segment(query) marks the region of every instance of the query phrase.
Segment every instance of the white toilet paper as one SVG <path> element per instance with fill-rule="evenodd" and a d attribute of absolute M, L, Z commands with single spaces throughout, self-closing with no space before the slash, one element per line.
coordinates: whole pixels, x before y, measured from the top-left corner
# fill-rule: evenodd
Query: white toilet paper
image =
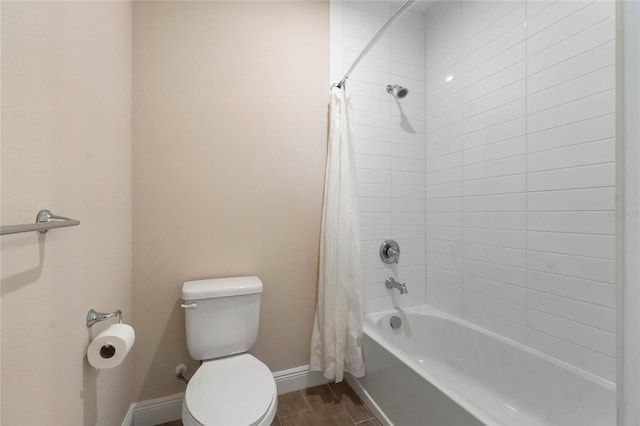
<path fill-rule="evenodd" d="M 124 324 L 114 324 L 99 334 L 89 345 L 87 352 L 87 357 L 90 364 L 94 367 L 100 369 L 106 369 L 115 367 L 121 364 L 132 347 L 135 340 L 135 331 L 130 325 Z"/>

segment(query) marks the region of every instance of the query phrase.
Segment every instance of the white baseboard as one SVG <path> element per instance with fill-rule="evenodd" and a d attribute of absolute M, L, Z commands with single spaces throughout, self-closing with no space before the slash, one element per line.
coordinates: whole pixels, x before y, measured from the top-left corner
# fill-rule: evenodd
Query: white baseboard
<path fill-rule="evenodd" d="M 184 393 L 177 393 L 172 395 L 144 401 L 136 402 L 131 405 L 122 423 L 122 426 L 152 426 L 171 421 L 181 419 L 182 404 L 184 397 Z"/>
<path fill-rule="evenodd" d="M 180 419 L 184 393 L 179 393 L 146 401 L 135 402 L 131 405 L 122 423 L 122 426 L 152 426 L 163 423 Z M 310 371 L 308 365 L 297 367 L 273 373 L 277 388 L 278 395 L 287 393 L 327 383 L 329 382 L 320 372 Z"/>
<path fill-rule="evenodd" d="M 297 367 L 273 373 L 274 378 L 277 386 L 278 395 L 280 395 L 328 383 L 330 381 L 323 376 L 322 372 L 316 371 L 310 371 L 308 365 Z"/>
<path fill-rule="evenodd" d="M 369 394 L 359 382 L 356 378 L 350 375 L 345 375 L 345 379 L 347 382 L 378 420 L 385 426 L 393 426 L 393 424 L 378 405 L 372 398 Z"/>

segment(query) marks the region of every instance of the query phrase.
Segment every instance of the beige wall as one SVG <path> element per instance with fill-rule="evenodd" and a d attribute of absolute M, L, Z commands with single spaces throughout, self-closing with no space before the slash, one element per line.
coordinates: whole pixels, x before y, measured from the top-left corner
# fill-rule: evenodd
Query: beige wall
<path fill-rule="evenodd" d="M 131 164 L 132 11 L 129 3 L 2 2 L 2 224 L 29 222 L 41 207 L 82 220 L 80 227 L 39 234 L 4 236 L 1 240 L 2 424 L 117 424 L 122 420 L 129 403 L 185 390 L 173 376 L 174 365 L 186 361 L 195 368 L 185 349 L 183 312 L 179 307 L 181 282 L 191 279 L 246 274 L 258 274 L 265 283 L 260 337 L 253 352 L 275 371 L 306 364 L 315 297 L 319 230 L 325 154 L 328 69 L 328 4 L 324 2 L 283 2 L 137 3 L 134 7 L 134 146 Z M 137 339 L 132 358 L 116 369 L 97 372 L 86 363 L 85 352 L 89 339 L 105 326 L 87 330 L 83 319 L 91 306 L 102 311 L 121 308 L 136 327 Z M 134 280 L 131 286 L 131 171 L 133 167 Z M 132 311 L 131 290 L 137 308 Z"/>
<path fill-rule="evenodd" d="M 88 365 L 84 354 L 92 333 L 85 326 L 86 311 L 92 307 L 100 310 L 123 309 L 127 319 L 131 318 L 131 5 L 125 2 L 6 2 L 2 1 L 2 144 L 1 148 L 2 224 L 31 223 L 39 209 L 44 208 L 82 220 L 79 227 L 51 231 L 45 236 L 34 233 L 3 236 L 1 240 L 2 418 L 2 425 L 24 424 L 120 424 L 133 397 L 131 386 L 131 359 L 119 368 L 97 372 Z"/>
<path fill-rule="evenodd" d="M 139 338 L 134 352 L 136 400 L 142 400 L 183 391 L 185 386 L 174 378 L 174 366 L 183 361 L 195 367 L 186 350 L 183 311 L 179 308 L 182 282 L 193 279 L 251 274 L 258 275 L 264 282 L 260 334 L 253 352 L 274 371 L 307 364 L 316 290 L 317 264 L 326 144 L 326 118 L 328 94 L 328 2 L 135 2 L 134 7 L 134 121 L 133 178 L 134 272 L 133 277 L 134 319 Z"/>

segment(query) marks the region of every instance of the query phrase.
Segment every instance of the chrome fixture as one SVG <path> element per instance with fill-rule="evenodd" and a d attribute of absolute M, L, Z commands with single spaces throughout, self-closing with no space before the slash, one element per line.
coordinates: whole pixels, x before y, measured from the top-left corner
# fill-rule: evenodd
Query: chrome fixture
<path fill-rule="evenodd" d="M 379 250 L 379 254 L 382 261 L 387 264 L 397 264 L 399 260 L 400 251 L 399 244 L 394 240 L 385 240 L 381 245 Z"/>
<path fill-rule="evenodd" d="M 92 327 L 95 323 L 103 321 L 113 317 L 118 316 L 119 320 L 119 323 L 122 323 L 122 314 L 121 310 L 117 310 L 111 313 L 105 313 L 97 312 L 93 309 L 90 309 L 87 314 L 86 323 L 87 327 Z"/>
<path fill-rule="evenodd" d="M 180 364 L 176 367 L 175 371 L 177 379 L 188 385 L 189 383 L 189 379 L 187 379 L 184 375 L 188 370 L 188 368 L 186 364 Z"/>
<path fill-rule="evenodd" d="M 387 85 L 386 88 L 387 93 L 388 93 L 398 98 L 403 98 L 408 95 L 409 90 L 406 88 L 402 86 L 396 85 Z"/>
<path fill-rule="evenodd" d="M 178 373 L 177 375 L 176 373 L 176 378 L 184 383 L 188 385 L 189 383 L 189 379 L 186 378 L 182 373 Z"/>
<path fill-rule="evenodd" d="M 390 320 L 390 324 L 391 328 L 396 329 L 400 328 L 402 323 L 401 317 L 393 315 Z"/>
<path fill-rule="evenodd" d="M 407 294 L 408 292 L 407 288 L 405 283 L 401 283 L 397 281 L 392 277 L 390 277 L 385 280 L 385 285 L 387 289 L 397 288 L 400 292 L 400 294 Z"/>
<path fill-rule="evenodd" d="M 408 0 L 383 26 L 373 37 L 354 61 L 344 76 L 339 82 L 332 84 L 332 87 L 336 87 L 341 88 L 345 86 L 347 80 L 356 67 L 377 42 L 384 34 L 405 12 L 417 0 Z"/>
<path fill-rule="evenodd" d="M 10 225 L 0 227 L 0 235 L 37 231 L 41 233 L 45 233 L 50 229 L 80 225 L 80 221 L 52 214 L 49 210 L 41 210 L 36 217 L 36 223 L 32 224 Z"/>

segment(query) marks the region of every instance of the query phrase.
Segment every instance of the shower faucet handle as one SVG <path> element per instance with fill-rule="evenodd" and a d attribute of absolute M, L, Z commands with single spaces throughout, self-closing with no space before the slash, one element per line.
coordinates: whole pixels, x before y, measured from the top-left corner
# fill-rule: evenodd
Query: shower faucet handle
<path fill-rule="evenodd" d="M 379 254 L 382 261 L 387 264 L 397 264 L 399 260 L 400 253 L 400 249 L 399 245 L 396 241 L 392 240 L 385 240 L 381 245 L 379 250 Z"/>

